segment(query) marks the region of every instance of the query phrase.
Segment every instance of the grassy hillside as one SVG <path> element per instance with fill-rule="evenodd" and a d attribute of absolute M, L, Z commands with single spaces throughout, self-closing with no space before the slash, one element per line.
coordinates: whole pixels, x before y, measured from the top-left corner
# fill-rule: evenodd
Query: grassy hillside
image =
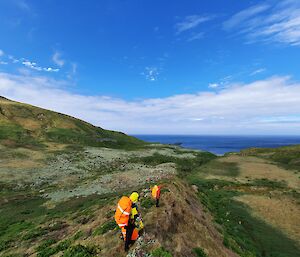
<path fill-rule="evenodd" d="M 241 151 L 241 155 L 251 156 L 255 156 L 259 157 L 264 158 L 277 163 L 288 169 L 295 169 L 299 171 L 300 171 L 300 145 L 295 145 L 291 146 L 287 146 L 278 148 L 252 148 Z"/>
<path fill-rule="evenodd" d="M 197 257 L 298 257 L 300 249 L 300 195 L 299 146 L 284 147 L 276 149 L 250 149 L 220 157 L 207 152 L 186 149 L 175 146 L 155 144 L 148 144 L 118 132 L 114 132 L 95 127 L 87 123 L 65 115 L 0 98 L 0 256 L 11 257 L 38 256 L 89 257 L 93 256 L 122 257 L 158 256 L 171 257 L 192 256 Z M 119 238 L 119 231 L 114 221 L 114 211 L 118 200 L 121 196 L 130 194 L 134 189 L 140 193 L 139 209 L 143 216 L 145 230 L 140 238 L 131 249 L 128 255 L 123 251 L 123 243 Z M 156 208 L 148 188 L 156 183 L 163 185 L 160 208 Z"/>
<path fill-rule="evenodd" d="M 289 146 L 273 149 L 263 149 L 255 148 L 243 150 L 239 153 L 232 153 L 209 162 L 192 172 L 187 178 L 190 184 L 197 187 L 199 198 L 204 206 L 213 214 L 215 222 L 219 225 L 223 235 L 223 243 L 242 257 L 261 257 L 268 256 L 297 257 L 300 249 L 300 187 L 299 156 L 300 146 Z"/>
<path fill-rule="evenodd" d="M 133 137 L 128 136 L 120 132 L 111 131 L 96 127 L 88 123 L 72 117 L 26 104 L 20 103 L 1 97 L 0 100 L 0 141 L 2 144 L 18 146 L 37 147 L 41 147 L 48 142 L 53 142 L 69 144 L 76 144 L 88 146 L 101 146 L 114 148 L 131 147 L 141 145 L 143 142 Z"/>

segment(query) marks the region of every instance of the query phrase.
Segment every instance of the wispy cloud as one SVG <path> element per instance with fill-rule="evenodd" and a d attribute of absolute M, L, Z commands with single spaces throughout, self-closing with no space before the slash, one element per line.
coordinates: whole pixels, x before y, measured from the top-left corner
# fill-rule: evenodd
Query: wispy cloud
<path fill-rule="evenodd" d="M 60 67 L 62 67 L 65 63 L 66 62 L 62 59 L 61 54 L 61 53 L 57 51 L 53 54 L 52 58 L 53 62 Z"/>
<path fill-rule="evenodd" d="M 264 123 L 278 123 L 276 124 L 285 123 L 290 123 L 288 124 L 299 123 L 300 125 L 300 115 L 290 115 L 288 116 L 280 116 L 270 117 L 264 118 L 259 120 L 259 122 Z"/>
<path fill-rule="evenodd" d="M 231 75 L 227 75 L 229 76 L 224 77 L 219 80 L 219 82 L 209 83 L 208 87 L 212 89 L 223 89 L 227 87 L 230 83 L 230 82 L 233 78 L 233 76 Z"/>
<path fill-rule="evenodd" d="M 237 31 L 239 34 L 244 35 L 248 43 L 259 42 L 274 42 L 297 46 L 300 45 L 300 2 L 297 0 L 282 0 L 272 5 L 268 4 L 260 4 L 241 11 L 233 16 L 228 20 L 223 23 L 224 29 L 228 31 Z"/>
<path fill-rule="evenodd" d="M 26 60 L 25 60 L 23 61 L 22 62 L 22 63 L 25 67 L 38 71 L 55 72 L 58 72 L 59 70 L 60 69 L 48 67 L 42 67 L 37 65 L 37 63 Z"/>
<path fill-rule="evenodd" d="M 198 40 L 204 38 L 204 34 L 206 33 L 203 32 L 198 32 L 200 33 L 195 33 L 188 38 L 189 43 L 191 41 Z"/>
<path fill-rule="evenodd" d="M 35 62 L 24 58 L 17 58 L 12 55 L 8 54 L 5 54 L 3 50 L 0 49 L 0 57 L 3 57 L 4 60 L 0 60 L 0 64 L 5 65 L 14 64 L 12 65 L 17 64 L 25 66 L 25 67 L 36 71 L 53 72 L 57 72 L 61 69 L 50 67 L 43 67 L 39 65 Z"/>
<path fill-rule="evenodd" d="M 15 64 L 20 62 L 20 60 L 11 55 L 8 55 L 8 57 L 9 61 Z"/>
<path fill-rule="evenodd" d="M 26 2 L 28 1 L 22 0 L 12 0 L 11 2 L 17 7 L 22 10 L 26 11 L 30 11 L 31 10 L 30 5 Z"/>
<path fill-rule="evenodd" d="M 192 15 L 185 17 L 183 20 L 175 24 L 175 28 L 176 32 L 177 35 L 183 32 L 193 29 L 197 27 L 201 24 L 205 22 L 209 21 L 214 18 L 211 16 L 193 15 Z"/>
<path fill-rule="evenodd" d="M 23 102 L 30 103 L 45 108 L 68 114 L 88 121 L 101 127 L 133 133 L 161 133 L 220 134 L 279 133 L 299 134 L 300 128 L 300 120 L 294 118 L 300 115 L 300 83 L 291 82 L 288 77 L 275 77 L 246 84 L 235 85 L 213 92 L 202 92 L 191 94 L 182 94 L 161 98 L 150 98 L 141 100 L 127 101 L 122 99 L 105 96 L 90 96 L 77 94 L 66 90 L 66 82 L 38 76 L 22 75 L 18 76 L 0 72 L 0 95 Z M 289 119 L 281 117 L 294 117 Z"/>
<path fill-rule="evenodd" d="M 252 76 L 265 72 L 267 70 L 265 68 L 261 68 L 259 69 L 258 69 L 254 71 L 249 75 Z"/>
<path fill-rule="evenodd" d="M 215 89 L 219 87 L 221 85 L 217 83 L 210 83 L 209 86 L 209 88 Z"/>
<path fill-rule="evenodd" d="M 228 30 L 236 27 L 240 25 L 241 25 L 241 23 L 246 21 L 263 12 L 270 8 L 270 6 L 266 4 L 259 4 L 246 9 L 239 12 L 234 15 L 228 20 L 223 23 L 224 28 Z"/>
<path fill-rule="evenodd" d="M 146 77 L 145 78 L 149 81 L 155 81 L 157 80 L 160 73 L 160 69 L 157 67 L 152 66 L 150 67 L 146 67 L 144 72 L 142 72 L 142 75 Z"/>

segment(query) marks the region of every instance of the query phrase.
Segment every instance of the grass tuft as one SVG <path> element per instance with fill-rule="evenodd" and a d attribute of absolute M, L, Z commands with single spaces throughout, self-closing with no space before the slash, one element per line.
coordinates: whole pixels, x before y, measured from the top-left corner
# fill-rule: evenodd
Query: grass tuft
<path fill-rule="evenodd" d="M 93 234 L 94 236 L 98 235 L 102 235 L 106 233 L 111 230 L 115 230 L 113 229 L 117 228 L 117 224 L 112 220 L 108 220 L 99 227 L 94 230 Z"/>
<path fill-rule="evenodd" d="M 172 254 L 168 251 L 162 247 L 158 248 L 152 251 L 151 254 L 152 256 L 159 257 L 172 257 Z"/>

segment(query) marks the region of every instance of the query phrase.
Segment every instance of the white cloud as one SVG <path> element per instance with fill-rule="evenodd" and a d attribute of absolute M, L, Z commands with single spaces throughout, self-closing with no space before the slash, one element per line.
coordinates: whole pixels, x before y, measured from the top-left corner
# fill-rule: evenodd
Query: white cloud
<path fill-rule="evenodd" d="M 265 68 L 261 68 L 259 69 L 258 69 L 254 71 L 249 75 L 252 76 L 265 72 L 267 70 Z"/>
<path fill-rule="evenodd" d="M 217 83 L 210 83 L 209 86 L 209 88 L 215 89 L 219 87 L 220 85 Z"/>
<path fill-rule="evenodd" d="M 259 41 L 264 42 L 273 42 L 291 45 L 300 45 L 300 2 L 297 0 L 282 0 L 273 5 L 265 4 L 256 5 L 242 11 L 234 15 L 228 20 L 223 23 L 224 29 L 228 30 L 235 30 L 244 35 L 248 43 L 251 43 Z"/>
<path fill-rule="evenodd" d="M 49 67 L 47 68 L 43 68 L 44 71 L 53 72 L 57 72 L 60 70 L 57 68 L 53 68 Z"/>
<path fill-rule="evenodd" d="M 35 62 L 27 61 L 23 61 L 22 63 L 25 67 L 29 68 L 39 71 L 43 70 L 42 69 L 42 68 L 38 66 L 37 65 Z"/>
<path fill-rule="evenodd" d="M 230 83 L 230 82 L 233 78 L 233 75 L 228 75 L 220 79 L 218 83 L 209 83 L 208 87 L 212 89 L 224 89 L 228 87 L 229 87 Z"/>
<path fill-rule="evenodd" d="M 181 33 L 192 29 L 197 27 L 202 23 L 206 22 L 212 19 L 212 17 L 208 16 L 195 15 L 191 15 L 184 18 L 183 21 L 176 23 L 175 26 L 176 34 L 180 34 Z"/>
<path fill-rule="evenodd" d="M 61 57 L 61 53 L 60 53 L 56 51 L 53 55 L 52 58 L 53 62 L 60 67 L 62 67 L 65 63 L 65 62 Z"/>
<path fill-rule="evenodd" d="M 4 65 L 13 64 L 20 64 L 26 67 L 27 68 L 37 71 L 53 72 L 57 72 L 61 69 L 49 67 L 42 67 L 35 62 L 30 61 L 24 58 L 16 58 L 12 55 L 8 54 L 6 60 L 4 61 L 0 61 L 0 64 Z M 4 53 L 0 48 L 0 57 L 4 55 Z M 77 69 L 73 67 L 72 70 Z"/>
<path fill-rule="evenodd" d="M 65 81 L 59 81 L 38 76 L 22 75 L 13 75 L 5 73 L 0 73 L 0 95 L 19 101 L 28 103 L 74 116 L 105 128 L 123 131 L 128 133 L 179 134 L 290 134 L 300 134 L 300 122 L 297 118 L 286 120 L 281 117 L 298 117 L 300 113 L 300 83 L 291 82 L 288 77 L 275 77 L 246 84 L 236 85 L 214 92 L 202 92 L 191 94 L 183 94 L 162 98 L 153 98 L 131 101 L 105 96 L 89 96 L 73 93 L 65 89 L 67 85 Z M 272 120 L 277 118 L 277 122 L 266 122 L 267 119 Z"/>
<path fill-rule="evenodd" d="M 144 72 L 141 74 L 144 75 L 147 80 L 152 81 L 156 81 L 158 78 L 160 71 L 159 73 L 159 68 L 155 67 L 146 67 Z"/>
<path fill-rule="evenodd" d="M 201 118 L 191 118 L 191 120 L 196 121 L 203 121 L 205 119 Z"/>
<path fill-rule="evenodd" d="M 38 71 L 55 72 L 58 72 L 59 70 L 60 69 L 48 67 L 41 67 L 37 65 L 37 63 L 26 60 L 25 60 L 23 61 L 22 62 L 22 63 L 25 67 Z"/>

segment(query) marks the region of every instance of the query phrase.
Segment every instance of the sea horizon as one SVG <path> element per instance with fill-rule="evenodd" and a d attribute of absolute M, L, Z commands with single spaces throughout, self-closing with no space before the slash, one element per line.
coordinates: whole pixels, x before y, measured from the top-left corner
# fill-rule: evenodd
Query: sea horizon
<path fill-rule="evenodd" d="M 133 134 L 131 135 L 147 142 L 159 143 L 166 144 L 172 144 L 179 145 L 185 148 L 201 150 L 211 152 L 217 155 L 223 155 L 229 152 L 238 152 L 244 149 L 256 147 L 261 148 L 274 148 L 284 146 L 300 144 L 300 135 L 182 135 L 150 134 Z"/>

